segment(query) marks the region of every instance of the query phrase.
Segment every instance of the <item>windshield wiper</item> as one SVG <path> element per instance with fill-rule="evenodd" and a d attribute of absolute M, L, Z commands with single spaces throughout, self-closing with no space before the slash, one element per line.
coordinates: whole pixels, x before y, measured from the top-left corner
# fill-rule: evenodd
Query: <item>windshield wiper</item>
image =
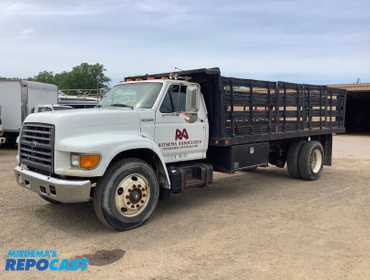
<path fill-rule="evenodd" d="M 129 108 L 134 109 L 134 107 L 130 105 L 118 103 L 114 103 L 116 104 L 112 104 L 109 106 L 116 107 L 125 107 Z"/>

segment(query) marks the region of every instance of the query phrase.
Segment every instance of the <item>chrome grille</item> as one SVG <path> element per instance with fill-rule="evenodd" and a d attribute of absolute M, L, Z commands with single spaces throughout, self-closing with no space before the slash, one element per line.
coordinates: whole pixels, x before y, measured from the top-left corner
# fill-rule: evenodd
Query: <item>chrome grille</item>
<path fill-rule="evenodd" d="M 30 168 L 45 172 L 49 174 L 53 173 L 54 153 L 54 127 L 53 125 L 37 123 L 27 123 L 23 125 L 20 141 L 20 162 Z"/>

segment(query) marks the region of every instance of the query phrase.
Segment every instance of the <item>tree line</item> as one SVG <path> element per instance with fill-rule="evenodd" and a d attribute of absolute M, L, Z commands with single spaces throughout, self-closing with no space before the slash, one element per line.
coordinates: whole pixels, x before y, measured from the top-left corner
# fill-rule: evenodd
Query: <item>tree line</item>
<path fill-rule="evenodd" d="M 56 73 L 49 71 L 45 71 L 39 72 L 36 76 L 26 79 L 28 80 L 40 82 L 53 84 L 57 85 L 59 89 L 101 89 L 105 89 L 109 87 L 110 78 L 105 75 L 106 70 L 102 64 L 97 63 L 95 64 L 81 63 L 80 65 L 73 67 L 71 71 L 64 71 L 60 73 Z M 0 77 L 0 79 L 7 80 L 14 80 L 18 78 L 12 78 Z"/>

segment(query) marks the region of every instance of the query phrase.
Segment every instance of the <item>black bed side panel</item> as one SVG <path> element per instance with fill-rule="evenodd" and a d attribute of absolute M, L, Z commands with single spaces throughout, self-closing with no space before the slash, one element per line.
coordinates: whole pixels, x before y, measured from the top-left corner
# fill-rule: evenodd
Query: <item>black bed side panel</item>
<path fill-rule="evenodd" d="M 230 144 L 237 144 L 262 141 L 269 141 L 286 138 L 324 134 L 331 134 L 335 132 L 344 132 L 345 116 L 346 94 L 345 90 L 330 88 L 323 86 L 252 80 L 221 77 L 222 83 L 221 91 L 224 98 L 225 118 L 225 138 L 230 138 Z"/>

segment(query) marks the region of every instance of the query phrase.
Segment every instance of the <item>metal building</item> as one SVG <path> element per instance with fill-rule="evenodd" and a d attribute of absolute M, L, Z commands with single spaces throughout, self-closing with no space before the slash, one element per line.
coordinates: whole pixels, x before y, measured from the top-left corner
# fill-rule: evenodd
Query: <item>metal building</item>
<path fill-rule="evenodd" d="M 359 84 L 343 84 L 329 85 L 332 87 L 346 89 L 348 93 L 347 97 L 346 116 L 346 122 L 345 124 L 347 133 L 370 133 L 370 83 L 361 83 Z"/>

